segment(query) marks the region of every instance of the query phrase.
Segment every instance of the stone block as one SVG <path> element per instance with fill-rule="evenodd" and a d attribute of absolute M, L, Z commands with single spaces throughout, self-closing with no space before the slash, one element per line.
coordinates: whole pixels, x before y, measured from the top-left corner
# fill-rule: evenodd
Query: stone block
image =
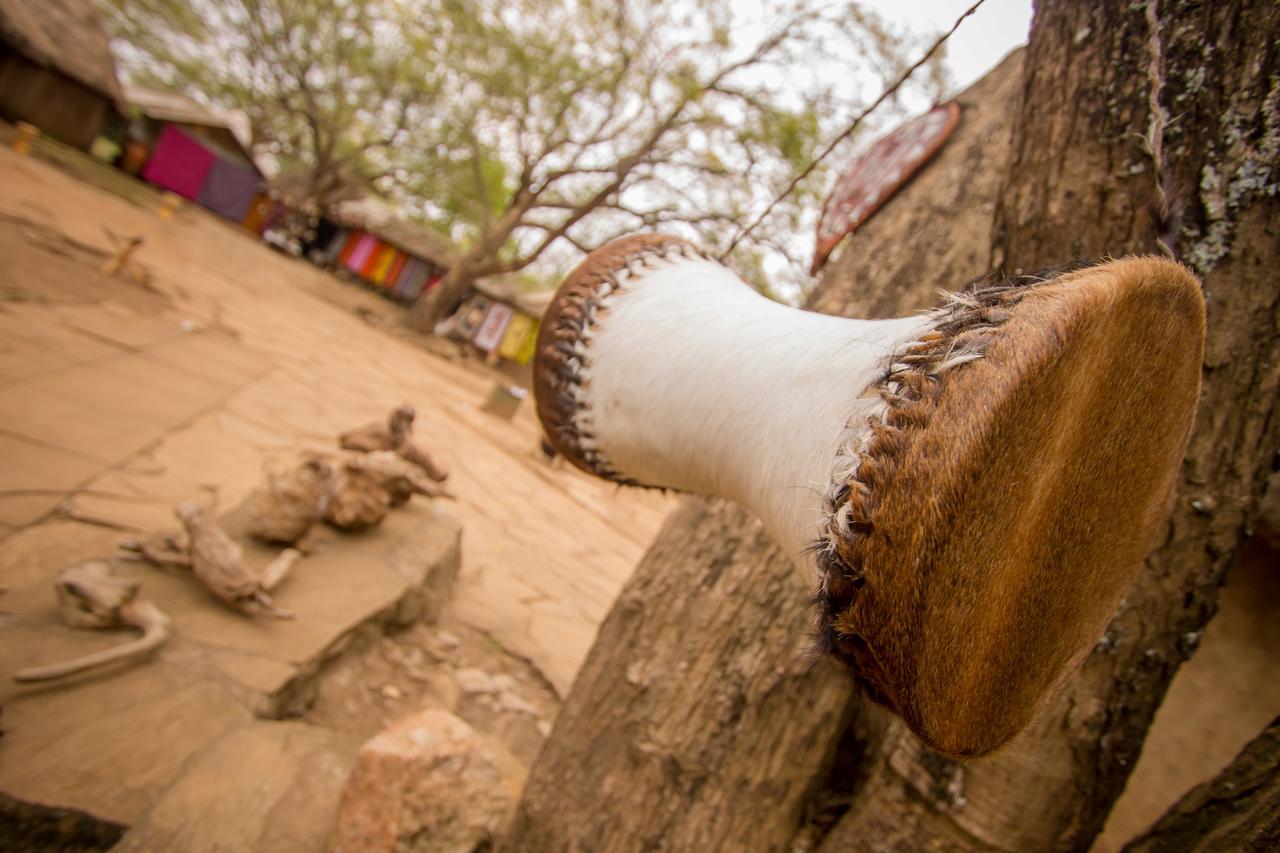
<path fill-rule="evenodd" d="M 444 711 L 428 710 L 402 719 L 362 745 L 342 795 L 331 847 L 334 853 L 373 853 L 377 851 L 419 851 L 434 853 L 469 853 L 494 839 L 523 787 L 525 769 L 506 750 L 478 734 L 460 719 Z"/>

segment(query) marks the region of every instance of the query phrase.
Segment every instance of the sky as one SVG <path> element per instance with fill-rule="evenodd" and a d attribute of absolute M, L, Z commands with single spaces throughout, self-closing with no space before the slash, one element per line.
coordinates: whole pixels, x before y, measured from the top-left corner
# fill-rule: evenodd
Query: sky
<path fill-rule="evenodd" d="M 987 0 L 974 14 L 965 20 L 947 43 L 947 63 L 951 68 L 956 91 L 961 91 L 988 71 L 1013 48 L 1026 42 L 1032 11 L 1032 0 Z M 939 34 L 949 28 L 973 0 L 863 0 L 864 5 L 879 12 L 887 19 L 906 26 L 920 34 Z"/>
<path fill-rule="evenodd" d="M 955 95 L 983 76 L 1012 50 L 1026 43 L 1032 14 L 1032 0 L 986 0 L 980 8 L 964 20 L 946 43 L 946 63 L 951 77 L 948 97 Z M 925 47 L 949 28 L 975 0 L 860 0 L 861 5 L 877 13 L 897 29 L 911 32 Z M 928 110 L 933 100 L 924 93 L 906 89 L 899 94 L 894 111 L 889 104 L 868 119 L 865 137 L 853 144 L 853 149 L 833 153 L 831 163 L 837 174 L 855 158 L 854 151 L 864 147 L 908 116 Z M 791 269 L 780 256 L 766 255 L 763 266 L 776 286 L 774 291 L 789 299 L 798 299 L 799 286 L 796 269 Z M 875 96 L 884 84 L 884 79 L 867 73 L 851 77 L 865 101 Z M 822 65 L 815 68 L 817 74 L 830 76 L 848 73 L 843 67 Z M 812 225 L 806 223 L 801 229 L 804 241 L 810 239 Z M 917 51 L 907 50 L 907 58 L 916 59 Z M 815 222 L 820 211 L 815 207 L 810 218 Z M 753 22 L 753 27 L 762 28 L 763 23 Z"/>

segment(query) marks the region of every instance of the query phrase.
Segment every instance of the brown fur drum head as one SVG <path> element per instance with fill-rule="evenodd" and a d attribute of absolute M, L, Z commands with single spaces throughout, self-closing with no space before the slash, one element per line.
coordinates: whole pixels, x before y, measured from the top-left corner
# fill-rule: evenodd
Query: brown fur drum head
<path fill-rule="evenodd" d="M 846 524 L 832 527 L 821 602 L 823 643 L 850 667 L 872 696 L 898 712 L 930 747 L 954 756 L 987 754 L 1024 729 L 1096 643 L 1133 581 L 1167 507 L 1193 421 L 1199 390 L 1205 308 L 1197 280 L 1177 264 L 1147 257 L 1108 262 L 1033 286 L 996 291 L 965 320 L 945 325 L 916 354 L 920 370 L 899 375 L 885 394 L 891 407 L 860 454 L 853 481 L 843 493 Z M 926 365 L 980 343 L 982 358 L 931 376 Z"/>

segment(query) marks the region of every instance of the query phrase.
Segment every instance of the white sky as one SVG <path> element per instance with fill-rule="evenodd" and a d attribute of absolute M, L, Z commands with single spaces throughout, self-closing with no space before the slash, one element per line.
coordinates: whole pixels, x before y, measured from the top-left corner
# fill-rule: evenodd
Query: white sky
<path fill-rule="evenodd" d="M 1032 13 L 1031 0 L 987 0 L 974 14 L 965 20 L 947 43 L 947 63 L 952 71 L 956 91 L 961 91 L 991 68 L 1013 48 L 1026 42 Z M 947 29 L 974 0 L 863 0 L 864 5 L 882 14 L 887 20 L 904 25 L 920 35 L 936 36 Z"/>

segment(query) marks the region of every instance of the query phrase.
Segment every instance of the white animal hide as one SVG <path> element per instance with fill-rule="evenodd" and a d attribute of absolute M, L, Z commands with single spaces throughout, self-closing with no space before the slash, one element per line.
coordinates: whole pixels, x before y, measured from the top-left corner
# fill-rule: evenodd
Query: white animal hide
<path fill-rule="evenodd" d="M 585 344 L 582 400 L 576 426 L 595 437 L 595 445 L 615 470 L 642 483 L 720 496 L 739 502 L 757 515 L 789 555 L 802 564 L 805 548 L 822 532 L 823 498 L 831 481 L 838 448 L 849 441 L 856 447 L 868 416 L 885 408 L 878 396 L 862 396 L 867 387 L 882 376 L 892 356 L 930 327 L 927 316 L 875 321 L 844 319 L 788 308 L 762 296 L 717 262 L 683 259 L 654 261 L 654 268 L 618 273 L 619 287 L 604 300 Z"/>

